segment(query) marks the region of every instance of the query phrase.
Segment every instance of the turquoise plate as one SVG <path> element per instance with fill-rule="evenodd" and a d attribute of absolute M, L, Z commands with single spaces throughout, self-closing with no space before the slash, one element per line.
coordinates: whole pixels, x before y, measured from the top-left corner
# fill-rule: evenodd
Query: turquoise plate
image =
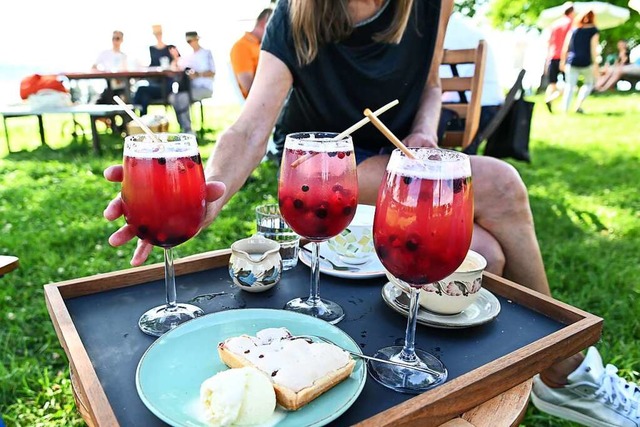
<path fill-rule="evenodd" d="M 344 348 L 361 353 L 360 348 L 353 339 L 340 329 L 314 317 L 283 310 L 265 309 L 237 309 L 210 314 L 190 321 L 163 335 L 152 344 L 142 357 L 138 365 L 136 375 L 136 385 L 139 396 L 149 410 L 162 420 L 173 426 L 209 426 L 199 415 L 199 390 L 202 382 L 220 371 L 228 369 L 220 360 L 217 351 L 218 343 L 230 337 L 244 334 L 253 335 L 260 330 L 272 327 L 285 327 L 294 335 L 313 335 L 324 336 Z M 364 387 L 366 378 L 366 365 L 359 359 L 351 376 L 297 411 L 289 412 L 277 423 L 277 427 L 323 426 L 340 416 L 355 402 Z"/>

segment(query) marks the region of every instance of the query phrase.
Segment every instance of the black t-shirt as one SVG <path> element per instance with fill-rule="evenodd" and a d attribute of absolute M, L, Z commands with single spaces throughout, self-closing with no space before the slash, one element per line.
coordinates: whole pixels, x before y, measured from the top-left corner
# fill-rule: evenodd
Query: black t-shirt
<path fill-rule="evenodd" d="M 150 65 L 152 67 L 156 67 L 160 66 L 160 57 L 166 57 L 171 60 L 170 48 L 175 46 L 171 45 L 166 45 L 165 47 L 160 49 L 155 46 L 149 46 L 150 58 L 151 58 Z"/>
<path fill-rule="evenodd" d="M 365 108 L 376 109 L 396 99 L 401 103 L 379 117 L 400 139 L 408 134 L 419 105 L 432 60 L 437 35 L 440 10 L 440 0 L 416 0 L 404 35 L 400 44 L 387 44 L 372 42 L 372 36 L 389 25 L 395 11 L 395 2 L 390 0 L 387 6 L 376 19 L 355 28 L 351 36 L 345 41 L 321 46 L 316 57 L 311 64 L 301 67 L 297 61 L 291 30 L 288 1 L 280 0 L 275 8 L 262 43 L 262 49 L 274 55 L 284 62 L 293 75 L 293 86 L 276 126 L 273 139 L 279 149 L 283 146 L 286 134 L 301 131 L 324 131 L 341 132 L 364 117 L 363 112 Z M 355 145 L 373 150 L 392 145 L 373 125 L 368 124 L 352 134 Z"/>
<path fill-rule="evenodd" d="M 578 28 L 574 30 L 571 36 L 568 49 L 567 58 L 567 63 L 573 66 L 580 67 L 586 67 L 592 64 L 591 45 L 591 38 L 600 31 L 595 27 L 587 27 L 585 28 Z"/>

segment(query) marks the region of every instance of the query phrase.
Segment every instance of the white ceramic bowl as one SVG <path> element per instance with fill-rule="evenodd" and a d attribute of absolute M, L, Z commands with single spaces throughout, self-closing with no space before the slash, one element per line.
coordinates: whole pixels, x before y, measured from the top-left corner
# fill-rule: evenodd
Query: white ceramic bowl
<path fill-rule="evenodd" d="M 469 250 L 464 262 L 454 273 L 442 280 L 433 284 L 423 285 L 420 291 L 419 302 L 422 307 L 432 312 L 439 314 L 451 315 L 460 313 L 472 304 L 477 299 L 482 283 L 482 276 L 483 272 L 486 267 L 486 261 L 484 257 L 475 251 Z M 406 291 L 405 285 L 401 283 L 387 271 L 387 276 L 391 283 Z"/>

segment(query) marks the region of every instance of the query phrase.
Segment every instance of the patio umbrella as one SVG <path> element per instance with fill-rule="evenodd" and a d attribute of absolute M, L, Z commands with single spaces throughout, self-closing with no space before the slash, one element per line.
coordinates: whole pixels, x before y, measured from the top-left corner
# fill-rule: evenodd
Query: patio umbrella
<path fill-rule="evenodd" d="M 574 2 L 574 8 L 577 14 L 590 10 L 596 14 L 596 26 L 600 29 L 606 29 L 613 28 L 626 22 L 630 18 L 630 13 L 629 9 L 622 7 L 613 5 L 609 3 L 597 1 L 592 1 L 588 2 Z M 567 5 L 559 5 L 542 11 L 537 21 L 539 27 L 544 28 L 552 24 L 555 20 L 563 15 Z M 640 0 L 630 0 L 636 5 Z"/>
<path fill-rule="evenodd" d="M 628 6 L 633 9 L 639 12 L 640 12 L 640 0 L 629 0 Z"/>

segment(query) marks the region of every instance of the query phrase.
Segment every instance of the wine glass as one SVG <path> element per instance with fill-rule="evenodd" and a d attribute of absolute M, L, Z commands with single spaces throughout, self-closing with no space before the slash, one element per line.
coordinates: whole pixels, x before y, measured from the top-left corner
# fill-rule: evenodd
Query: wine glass
<path fill-rule="evenodd" d="M 385 386 L 400 392 L 417 394 L 444 382 L 447 377 L 447 370 L 440 360 L 425 351 L 415 348 L 415 335 L 419 290 L 422 286 L 442 279 L 455 271 L 465 258 L 470 246 L 473 228 L 473 197 L 469 156 L 459 152 L 434 148 L 411 148 L 416 159 L 411 159 L 398 149 L 393 151 L 379 190 L 373 228 L 375 249 L 384 267 L 403 285 L 410 295 L 410 304 L 404 346 L 392 346 L 383 348 L 375 354 L 377 358 L 402 362 L 428 369 L 431 374 L 379 362 L 370 362 L 370 370 L 372 377 Z"/>
<path fill-rule="evenodd" d="M 278 195 L 280 211 L 292 230 L 311 242 L 311 280 L 309 297 L 293 299 L 285 305 L 285 309 L 307 314 L 324 320 L 332 324 L 338 323 L 344 316 L 344 311 L 339 304 L 319 297 L 318 289 L 319 275 L 319 243 L 327 240 L 341 233 L 350 223 L 356 212 L 358 196 L 358 186 L 353 142 L 350 136 L 335 141 L 336 133 L 318 132 L 302 132 L 286 135 L 283 158 L 280 171 Z"/>
<path fill-rule="evenodd" d="M 125 220 L 133 228 L 140 239 L 164 249 L 166 304 L 151 309 L 143 314 L 138 323 L 141 330 L 150 335 L 159 336 L 182 323 L 202 315 L 203 311 L 197 306 L 177 302 L 173 256 L 173 248 L 194 236 L 199 230 L 205 214 L 205 182 L 201 160 L 195 136 L 188 134 L 166 134 L 156 134 L 157 142 L 146 134 L 132 135 L 125 138 L 123 161 L 123 178 L 121 195 Z"/>

